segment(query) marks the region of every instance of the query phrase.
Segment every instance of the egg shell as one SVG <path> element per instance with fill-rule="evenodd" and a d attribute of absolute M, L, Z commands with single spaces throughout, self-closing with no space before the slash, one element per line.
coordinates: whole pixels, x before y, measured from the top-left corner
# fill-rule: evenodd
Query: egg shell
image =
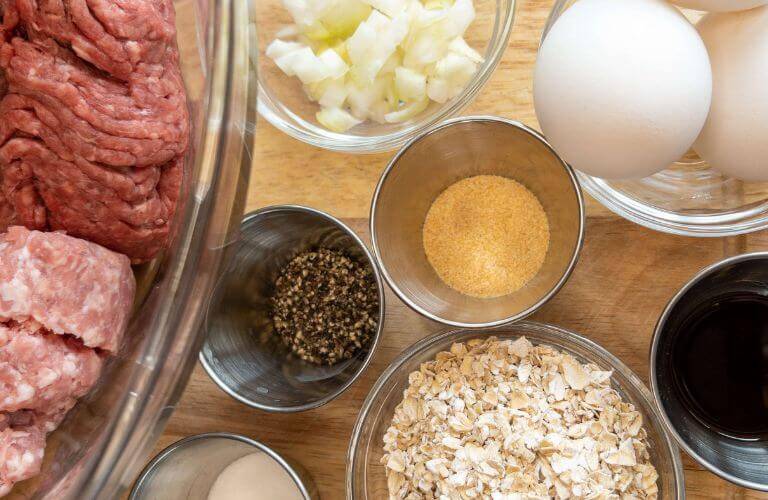
<path fill-rule="evenodd" d="M 555 149 L 575 168 L 594 176 L 615 179 L 640 178 L 665 169 L 687 152 L 700 132 L 708 113 L 712 90 L 710 65 L 705 47 L 695 28 L 676 8 L 661 0 L 580 0 L 561 15 L 548 33 L 539 52 L 534 78 L 534 97 L 537 116 L 544 133 Z"/>
<path fill-rule="evenodd" d="M 670 0 L 675 4 L 681 7 L 696 10 L 708 12 L 728 12 L 746 10 L 761 6 L 768 4 L 768 0 Z"/>
<path fill-rule="evenodd" d="M 709 51 L 713 73 L 713 97 L 710 115 L 700 136 L 693 147 L 715 169 L 727 175 L 750 181 L 768 181 L 768 6 L 751 10 L 732 13 L 707 14 L 697 26 Z"/>

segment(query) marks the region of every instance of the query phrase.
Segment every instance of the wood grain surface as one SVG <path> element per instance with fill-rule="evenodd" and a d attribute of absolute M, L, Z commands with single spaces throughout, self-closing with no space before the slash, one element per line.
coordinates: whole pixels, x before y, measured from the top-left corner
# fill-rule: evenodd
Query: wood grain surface
<path fill-rule="evenodd" d="M 692 239 L 653 232 L 616 217 L 590 198 L 585 248 L 574 274 L 562 291 L 532 319 L 571 329 L 603 345 L 647 381 L 649 340 L 655 323 L 667 299 L 699 269 L 728 255 L 751 250 L 768 250 L 768 234 L 726 239 Z M 300 414 L 276 415 L 250 409 L 227 396 L 210 381 L 198 364 L 155 452 L 183 437 L 204 432 L 225 431 L 242 434 L 266 443 L 282 454 L 303 464 L 314 478 L 324 499 L 343 499 L 346 449 L 354 421 L 368 390 L 387 364 L 408 345 L 443 328 L 422 318 L 405 307 L 388 290 L 386 324 L 381 347 L 364 376 L 341 397 L 322 408 Z M 258 123 L 247 209 L 278 203 L 306 204 L 345 219 L 367 240 L 367 216 L 373 188 L 392 153 L 354 156 L 320 150 L 289 138 L 262 120 Z M 490 81 L 464 114 L 491 114 L 512 118 L 537 127 L 532 102 L 532 71 L 540 34 L 552 3 L 548 0 L 522 0 L 517 7 L 517 16 L 507 52 Z M 768 496 L 740 488 L 716 477 L 685 456 L 686 485 L 689 498 L 764 498 Z"/>

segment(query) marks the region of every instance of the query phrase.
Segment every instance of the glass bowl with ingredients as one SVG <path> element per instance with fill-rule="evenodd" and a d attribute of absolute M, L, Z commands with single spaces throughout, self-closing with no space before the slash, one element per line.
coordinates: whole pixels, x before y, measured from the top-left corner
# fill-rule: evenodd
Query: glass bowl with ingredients
<path fill-rule="evenodd" d="M 419 488 L 439 494 L 461 494 L 462 488 L 473 489 L 479 498 L 512 491 L 543 497 L 586 495 L 598 490 L 606 494 L 631 491 L 638 498 L 685 498 L 684 481 L 680 452 L 667 435 L 649 390 L 625 364 L 595 343 L 572 332 L 544 324 L 523 321 L 504 328 L 484 330 L 453 330 L 419 341 L 395 359 L 376 382 L 363 405 L 354 428 L 348 453 L 346 487 L 347 499 L 371 499 L 394 495 L 400 498 Z"/>
<path fill-rule="evenodd" d="M 685 156 L 662 171 L 641 179 L 625 180 L 609 180 L 589 175 L 577 170 L 580 183 L 589 194 L 613 212 L 640 225 L 667 233 L 690 236 L 705 237 L 729 236 L 754 232 L 768 227 L 768 182 L 745 181 L 718 171 L 691 149 Z M 750 134 L 760 138 L 760 131 L 750 130 L 745 119 L 753 115 L 752 119 L 765 121 L 759 114 L 750 111 L 739 118 L 735 128 L 744 129 L 731 143 L 762 144 L 761 139 L 750 139 Z M 576 0 L 559 0 L 554 4 L 542 36 L 542 42 L 562 14 L 574 4 Z M 704 13 L 683 9 L 684 14 L 692 23 L 697 23 Z M 713 64 L 713 73 L 717 82 L 717 56 L 710 54 Z M 744 157 L 744 152 L 735 151 L 729 156 L 733 158 Z M 759 28 L 751 31 L 758 33 L 765 31 Z M 740 160 L 747 163 L 755 160 Z M 756 147 L 749 146 L 741 151 Z M 752 80 L 751 76 L 743 80 Z"/>
<path fill-rule="evenodd" d="M 324 148 L 351 153 L 369 153 L 395 149 L 419 132 L 455 114 L 472 100 L 489 78 L 507 46 L 514 19 L 515 1 L 479 2 L 472 0 L 307 0 L 266 0 L 255 5 L 257 23 L 251 33 L 259 48 L 257 60 L 259 80 L 258 112 L 278 129 L 304 142 Z"/>
<path fill-rule="evenodd" d="M 132 294 L 135 275 L 135 300 L 118 303 L 125 306 L 124 323 L 112 322 L 106 332 L 116 342 L 100 352 L 92 389 L 78 401 L 44 443 L 34 442 L 34 434 L 19 429 L 34 412 L 29 408 L 9 415 L 0 406 L 0 495 L 10 492 L 10 498 L 47 498 L 66 499 L 121 498 L 147 460 L 188 379 L 202 340 L 201 321 L 227 251 L 234 246 L 243 211 L 256 115 L 254 67 L 249 64 L 249 2 L 194 0 L 132 0 L 80 9 L 75 2 L 60 2 L 55 16 L 41 6 L 30 6 L 16 22 L 21 23 L 9 34 L 21 45 L 30 32 L 27 23 L 34 23 L 38 38 L 56 22 L 45 43 L 72 35 L 73 42 L 46 44 L 63 57 L 59 67 L 88 89 L 78 112 L 87 114 L 94 128 L 111 127 L 110 141 L 99 142 L 104 149 L 113 148 L 111 156 L 99 151 L 105 166 L 116 159 L 126 161 L 120 145 L 144 134 L 155 134 L 130 152 L 165 159 L 163 147 L 149 146 L 160 137 L 172 137 L 172 124 L 188 122 L 188 139 L 172 157 L 184 165 L 182 187 L 169 177 L 169 167 L 151 162 L 142 171 L 138 162 L 116 169 L 95 165 L 77 184 L 62 173 L 56 185 L 72 189 L 63 195 L 68 209 L 82 210 L 109 205 L 120 212 L 121 233 L 100 244 L 117 250 L 109 253 L 120 266 L 102 266 L 99 273 L 92 272 L 94 259 L 82 259 L 83 267 L 67 277 L 66 293 L 48 301 L 47 307 L 60 312 L 60 305 L 77 301 L 79 290 L 105 285 L 118 271 Z M 174 217 L 136 223 L 141 215 L 157 213 L 158 199 L 142 200 L 145 194 L 164 190 L 177 194 Z M 126 80 L 105 76 L 111 71 L 135 70 L 121 56 L 130 51 L 130 61 L 162 55 L 161 66 L 150 64 L 146 74 L 135 71 L 130 81 L 142 89 L 125 91 Z M 91 242 L 76 239 L 70 233 L 35 232 L 37 238 L 68 238 L 69 244 L 91 245 L 92 252 L 80 251 L 65 254 L 70 262 L 84 256 L 103 256 Z M 102 316 L 89 316 L 92 328 L 117 305 L 103 289 L 91 298 Z M 33 477 L 5 474 L 25 463 L 40 449 L 41 471 Z M 12 441 L 26 434 L 31 438 L 22 464 L 11 460 L 20 448 Z M 82 183 L 87 184 L 88 203 L 71 202 Z M 6 336 L 0 342 L 3 370 L 8 367 Z M 65 78 L 45 87 L 64 95 Z M 126 242 L 126 234 L 136 238 L 134 247 L 115 248 L 115 242 Z M 157 115 L 155 92 L 162 94 L 161 118 L 147 118 Z M 103 185 L 112 185 L 115 198 L 103 198 Z M 154 236 L 151 228 L 168 223 L 167 232 Z M 33 351 L 38 362 L 44 362 L 51 351 Z M 7 15 L 18 2 L 5 2 L 0 16 Z M 51 368 L 71 370 L 70 357 Z M 87 353 L 68 330 L 72 335 L 62 338 Z M 4 97 L 9 98 L 23 82 L 16 81 Z M 69 100 L 46 110 L 69 109 Z M 94 174 L 100 167 L 111 172 L 100 177 Z M 98 122 L 93 115 L 115 114 Z M 132 99 L 142 99 L 142 105 L 131 108 Z M 63 378 L 49 387 L 61 390 Z M 61 317 L 77 318 L 77 309 Z M 54 73 L 44 71 L 46 78 L 57 78 Z M 77 30 L 84 21 L 89 30 Z M 75 137 L 68 147 L 80 145 Z M 129 127 L 119 121 L 133 119 Z M 50 333 L 39 338 L 61 337 Z M 98 241 L 99 234 L 86 239 Z"/>

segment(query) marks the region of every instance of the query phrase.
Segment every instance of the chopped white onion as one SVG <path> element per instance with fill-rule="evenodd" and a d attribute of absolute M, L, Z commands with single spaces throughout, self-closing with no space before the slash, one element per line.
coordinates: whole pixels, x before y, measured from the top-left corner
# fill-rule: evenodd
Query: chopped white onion
<path fill-rule="evenodd" d="M 390 17 L 394 17 L 402 12 L 405 8 L 407 4 L 407 0 L 364 0 L 367 4 Z"/>
<path fill-rule="evenodd" d="M 376 102 L 384 101 L 384 97 L 386 92 L 386 82 L 382 79 L 378 79 L 372 84 L 364 86 L 359 86 L 353 83 L 348 86 L 349 92 L 347 100 L 353 114 L 362 119 L 368 118 L 368 111 L 373 107 Z"/>
<path fill-rule="evenodd" d="M 402 65 L 402 57 L 399 52 L 400 51 L 395 51 L 387 60 L 379 71 L 378 76 L 390 74 L 394 73 L 395 70 Z"/>
<path fill-rule="evenodd" d="M 315 16 L 313 14 L 310 10 L 310 3 L 315 3 L 309 0 L 283 0 L 283 5 L 289 12 L 294 20 L 298 25 L 307 26 L 311 24 Z"/>
<path fill-rule="evenodd" d="M 477 67 L 475 63 L 465 56 L 450 52 L 437 63 L 435 69 L 435 76 L 442 78 L 456 85 L 461 86 L 465 85 L 471 78 L 476 73 Z"/>
<path fill-rule="evenodd" d="M 296 76 L 305 84 L 315 83 L 329 77 L 329 72 L 327 68 L 313 52 L 311 48 L 307 47 L 302 48 L 275 59 L 275 63 L 287 74 Z"/>
<path fill-rule="evenodd" d="M 378 123 L 386 123 L 386 115 L 391 111 L 391 107 L 389 103 L 385 100 L 381 100 L 374 103 L 367 113 L 367 117 L 366 118 L 374 121 Z"/>
<path fill-rule="evenodd" d="M 413 118 L 426 109 L 429 104 L 429 98 L 425 98 L 420 101 L 417 101 L 405 106 L 397 111 L 387 113 L 384 118 L 387 123 L 397 123 L 406 121 Z"/>
<path fill-rule="evenodd" d="M 341 58 L 335 50 L 331 49 L 327 49 L 321 53 L 318 58 L 321 63 L 325 66 L 325 70 L 327 74 L 326 78 L 338 79 L 346 74 L 349 68 L 345 61 Z"/>
<path fill-rule="evenodd" d="M 345 85 L 343 77 L 342 79 L 335 80 L 328 82 L 318 100 L 320 105 L 325 108 L 341 108 L 346 100 L 349 93 L 349 88 Z"/>
<path fill-rule="evenodd" d="M 301 79 L 309 99 L 320 103 L 321 109 L 316 115 L 318 122 L 332 131 L 343 132 L 367 119 L 383 123 L 398 123 L 412 119 L 425 110 L 431 101 L 445 103 L 462 92 L 483 61 L 483 57 L 465 42 L 463 35 L 476 16 L 472 0 L 282 0 L 297 23 L 279 31 L 280 37 L 267 47 L 266 53 L 285 74 Z M 285 41 L 279 38 L 293 38 L 299 41 Z"/>
<path fill-rule="evenodd" d="M 426 88 L 427 80 L 426 75 L 405 67 L 400 67 L 395 70 L 395 90 L 400 99 L 404 101 L 420 101 L 426 97 Z"/>
<path fill-rule="evenodd" d="M 440 104 L 447 102 L 451 97 L 451 92 L 449 83 L 445 79 L 434 77 L 430 77 L 427 83 L 427 94 L 430 99 Z"/>
<path fill-rule="evenodd" d="M 448 10 L 448 17 L 451 22 L 452 34 L 451 38 L 463 36 L 466 30 L 474 20 L 475 16 L 475 12 L 472 0 L 455 0 L 454 4 Z"/>
<path fill-rule="evenodd" d="M 288 54 L 299 50 L 305 47 L 303 44 L 295 42 L 287 42 L 276 38 L 266 49 L 266 55 L 272 59 L 275 60 Z"/>
<path fill-rule="evenodd" d="M 418 69 L 435 62 L 444 56 L 448 49 L 448 41 L 447 37 L 439 36 L 435 36 L 431 27 L 430 32 L 424 31 L 412 39 L 405 49 L 404 65 L 411 68 Z"/>
<path fill-rule="evenodd" d="M 392 19 L 374 9 L 366 21 L 362 22 L 354 33 L 347 41 L 346 46 L 352 65 L 352 76 L 359 84 L 366 84 L 373 81 L 388 59 L 395 51 L 407 34 L 409 23 L 407 14 L 403 13 Z"/>
<path fill-rule="evenodd" d="M 353 34 L 361 22 L 368 18 L 372 12 L 371 7 L 366 3 L 360 0 L 335 0 L 334 5 L 323 16 L 320 20 L 328 32 L 328 38 L 346 39 Z"/>
<path fill-rule="evenodd" d="M 484 62 L 484 58 L 476 51 L 470 47 L 462 37 L 455 37 L 450 43 L 448 47 L 449 51 L 466 57 L 473 62 L 479 64 Z"/>
<path fill-rule="evenodd" d="M 342 109 L 334 107 L 335 108 L 324 108 L 316 114 L 316 120 L 331 131 L 342 133 L 356 125 L 362 123 L 362 120 L 357 119 L 348 112 Z"/>

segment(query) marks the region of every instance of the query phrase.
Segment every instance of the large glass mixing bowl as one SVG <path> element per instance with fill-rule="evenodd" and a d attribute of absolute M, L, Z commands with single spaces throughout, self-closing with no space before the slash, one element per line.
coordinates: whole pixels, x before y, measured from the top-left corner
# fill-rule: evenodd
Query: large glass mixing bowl
<path fill-rule="evenodd" d="M 644 179 L 624 181 L 606 180 L 590 176 L 581 172 L 577 173 L 582 186 L 589 194 L 615 213 L 643 226 L 660 231 L 679 235 L 713 237 L 738 235 L 760 230 L 768 227 L 768 183 L 745 182 L 725 176 L 713 169 L 692 150 L 686 156 L 663 171 Z M 557 0 L 551 12 L 542 36 L 542 41 L 561 14 L 578 0 Z M 693 22 L 697 22 L 703 13 L 692 11 L 683 12 Z"/>
<path fill-rule="evenodd" d="M 255 111 L 256 77 L 248 56 L 252 46 L 248 36 L 251 17 L 248 0 L 176 0 L 178 36 L 183 74 L 188 93 L 193 132 L 187 163 L 185 203 L 179 208 L 171 247 L 161 259 L 137 269 L 138 292 L 135 311 L 120 354 L 110 359 L 95 390 L 72 410 L 63 424 L 49 439 L 42 471 L 37 478 L 17 484 L 9 498 L 115 499 L 130 485 L 145 462 L 165 422 L 173 410 L 195 361 L 201 338 L 199 325 L 225 253 L 235 240 L 242 213 L 248 177 Z"/>

